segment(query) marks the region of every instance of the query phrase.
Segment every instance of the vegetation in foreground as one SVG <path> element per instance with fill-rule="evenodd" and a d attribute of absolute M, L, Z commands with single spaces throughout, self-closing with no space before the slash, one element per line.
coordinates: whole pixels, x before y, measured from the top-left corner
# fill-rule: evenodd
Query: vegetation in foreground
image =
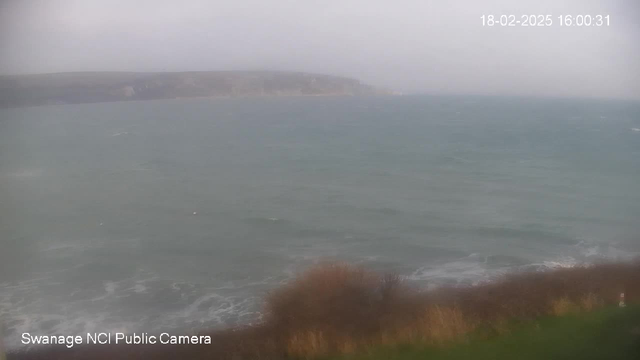
<path fill-rule="evenodd" d="M 359 354 L 331 358 L 331 360 L 416 360 L 420 359 L 439 360 L 459 360 L 464 359 L 485 360 L 537 360 L 582 359 L 633 360 L 640 359 L 640 306 L 622 309 L 614 307 L 585 314 L 571 314 L 560 317 L 545 318 L 514 330 L 508 334 L 490 339 L 472 339 L 468 342 L 459 343 L 446 347 L 409 346 L 386 348 L 379 348 Z"/>
<path fill-rule="evenodd" d="M 292 282 L 269 294 L 265 302 L 265 318 L 262 324 L 246 328 L 209 333 L 213 338 L 212 345 L 112 346 L 80 346 L 69 349 L 57 347 L 35 349 L 31 351 L 11 354 L 8 359 L 208 359 L 310 359 L 353 354 L 368 354 L 373 349 L 404 347 L 415 350 L 421 348 L 440 354 L 440 350 L 457 343 L 459 356 L 475 349 L 484 349 L 485 353 L 515 351 L 520 355 L 516 358 L 526 358 L 528 352 L 534 357 L 537 344 L 527 342 L 537 337 L 515 334 L 507 336 L 519 327 L 531 326 L 541 319 L 557 316 L 568 316 L 578 322 L 591 320 L 583 314 L 618 304 L 620 293 L 625 293 L 628 304 L 640 302 L 640 261 L 630 263 L 605 264 L 543 272 L 511 274 L 491 283 L 461 288 L 446 288 L 425 292 L 413 289 L 396 276 L 377 274 L 358 267 L 342 264 L 326 264 L 312 268 Z M 563 325 L 561 321 L 558 326 L 541 327 L 568 339 L 572 336 L 570 325 Z M 596 342 L 606 338 L 590 337 L 593 333 L 585 329 L 583 340 Z M 564 344 L 559 341 L 548 344 L 562 351 Z M 613 324 L 620 318 L 613 316 L 610 323 L 603 320 L 603 324 Z M 592 330 L 597 333 L 600 326 L 595 320 Z M 547 332 L 538 339 L 544 344 Z M 382 353 L 370 358 L 382 360 Z M 519 346 L 519 338 L 528 345 Z"/>

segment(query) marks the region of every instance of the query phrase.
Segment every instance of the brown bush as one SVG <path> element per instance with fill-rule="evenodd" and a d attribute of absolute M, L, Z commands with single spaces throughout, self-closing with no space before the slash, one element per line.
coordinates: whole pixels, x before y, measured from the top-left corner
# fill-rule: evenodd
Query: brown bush
<path fill-rule="evenodd" d="M 385 325 L 400 318 L 410 318 L 409 300 L 411 292 L 402 283 L 398 276 L 388 275 L 382 276 L 359 267 L 341 263 L 319 265 L 310 269 L 291 283 L 276 290 L 267 297 L 265 308 L 266 312 L 266 322 L 288 336 L 288 350 L 290 354 L 307 358 L 331 352 L 351 352 L 372 342 L 372 338 L 379 337 Z M 419 309 L 414 306 L 413 311 L 417 314 Z"/>
<path fill-rule="evenodd" d="M 560 315 L 594 310 L 605 305 L 617 304 L 619 293 L 626 292 L 628 302 L 637 301 L 640 294 L 640 262 L 621 264 L 604 264 L 543 272 L 511 274 L 493 282 L 464 288 L 445 288 L 427 292 L 420 292 L 407 286 L 396 276 L 380 276 L 360 268 L 344 264 L 326 264 L 313 268 L 288 285 L 272 293 L 267 302 L 268 323 L 274 324 L 291 339 L 288 354 L 294 357 L 310 358 L 328 353 L 349 352 L 375 344 L 396 344 L 418 342 L 442 344 L 461 338 L 477 329 L 496 334 L 508 332 L 510 322 L 531 320 L 544 315 Z"/>
<path fill-rule="evenodd" d="M 334 328 L 348 332 L 355 329 L 359 331 L 369 330 L 374 331 L 378 330 L 378 321 L 381 316 L 397 310 L 394 306 L 408 293 L 408 289 L 401 283 L 399 277 L 390 275 L 382 276 L 359 267 L 341 263 L 320 265 L 310 269 L 292 282 L 273 292 L 267 297 L 265 308 L 267 322 L 289 329 L 309 327 Z"/>
<path fill-rule="evenodd" d="M 562 299 L 587 307 L 595 308 L 596 305 L 617 304 L 620 293 L 625 292 L 628 301 L 637 301 L 640 296 L 640 262 L 620 264 L 603 264 L 595 266 L 581 267 L 544 272 L 514 274 L 488 284 L 462 289 L 456 289 L 449 292 L 448 296 L 451 302 L 459 306 L 465 315 L 477 318 L 482 321 L 500 317 L 529 319 L 553 313 L 553 302 Z"/>

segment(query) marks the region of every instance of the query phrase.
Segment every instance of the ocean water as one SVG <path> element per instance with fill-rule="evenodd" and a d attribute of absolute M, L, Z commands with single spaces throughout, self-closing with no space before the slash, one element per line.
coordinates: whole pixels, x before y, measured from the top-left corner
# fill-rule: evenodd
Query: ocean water
<path fill-rule="evenodd" d="M 259 319 L 262 296 L 308 266 L 323 260 L 343 260 L 397 273 L 421 287 L 478 283 L 510 271 L 537 270 L 632 257 L 640 253 L 640 104 L 606 101 L 473 97 L 402 96 L 398 97 L 317 97 L 157 101 L 40 107 L 0 110 L 0 312 L 5 328 L 5 343 L 18 348 L 20 333 L 68 335 L 88 332 L 186 330 L 247 324 Z"/>

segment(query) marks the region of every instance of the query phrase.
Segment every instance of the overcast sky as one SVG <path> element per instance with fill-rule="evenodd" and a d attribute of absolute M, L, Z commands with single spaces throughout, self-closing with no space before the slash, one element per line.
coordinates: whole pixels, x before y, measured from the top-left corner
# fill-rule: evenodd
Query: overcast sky
<path fill-rule="evenodd" d="M 371 84 L 406 92 L 502 94 L 631 98 L 640 99 L 640 0 L 271 0 L 0 0 L 0 74 L 76 71 L 174 71 L 203 70 L 291 70 L 351 76 Z M 481 15 L 552 15 L 554 24 L 549 27 L 482 27 Z M 558 15 L 610 15 L 610 27 L 560 27 Z"/>

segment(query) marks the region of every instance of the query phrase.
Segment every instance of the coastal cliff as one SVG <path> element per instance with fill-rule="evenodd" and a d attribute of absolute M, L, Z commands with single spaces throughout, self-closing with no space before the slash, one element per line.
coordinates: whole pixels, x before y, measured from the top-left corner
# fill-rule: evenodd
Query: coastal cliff
<path fill-rule="evenodd" d="M 243 71 L 220 71 L 216 72 L 185 72 L 147 73 L 125 72 L 82 72 L 0 76 L 0 107 L 4 108 L 13 107 L 122 101 L 209 97 L 278 96 L 345 96 L 390 94 L 390 92 L 364 84 L 354 79 L 328 75 L 293 72 Z"/>

